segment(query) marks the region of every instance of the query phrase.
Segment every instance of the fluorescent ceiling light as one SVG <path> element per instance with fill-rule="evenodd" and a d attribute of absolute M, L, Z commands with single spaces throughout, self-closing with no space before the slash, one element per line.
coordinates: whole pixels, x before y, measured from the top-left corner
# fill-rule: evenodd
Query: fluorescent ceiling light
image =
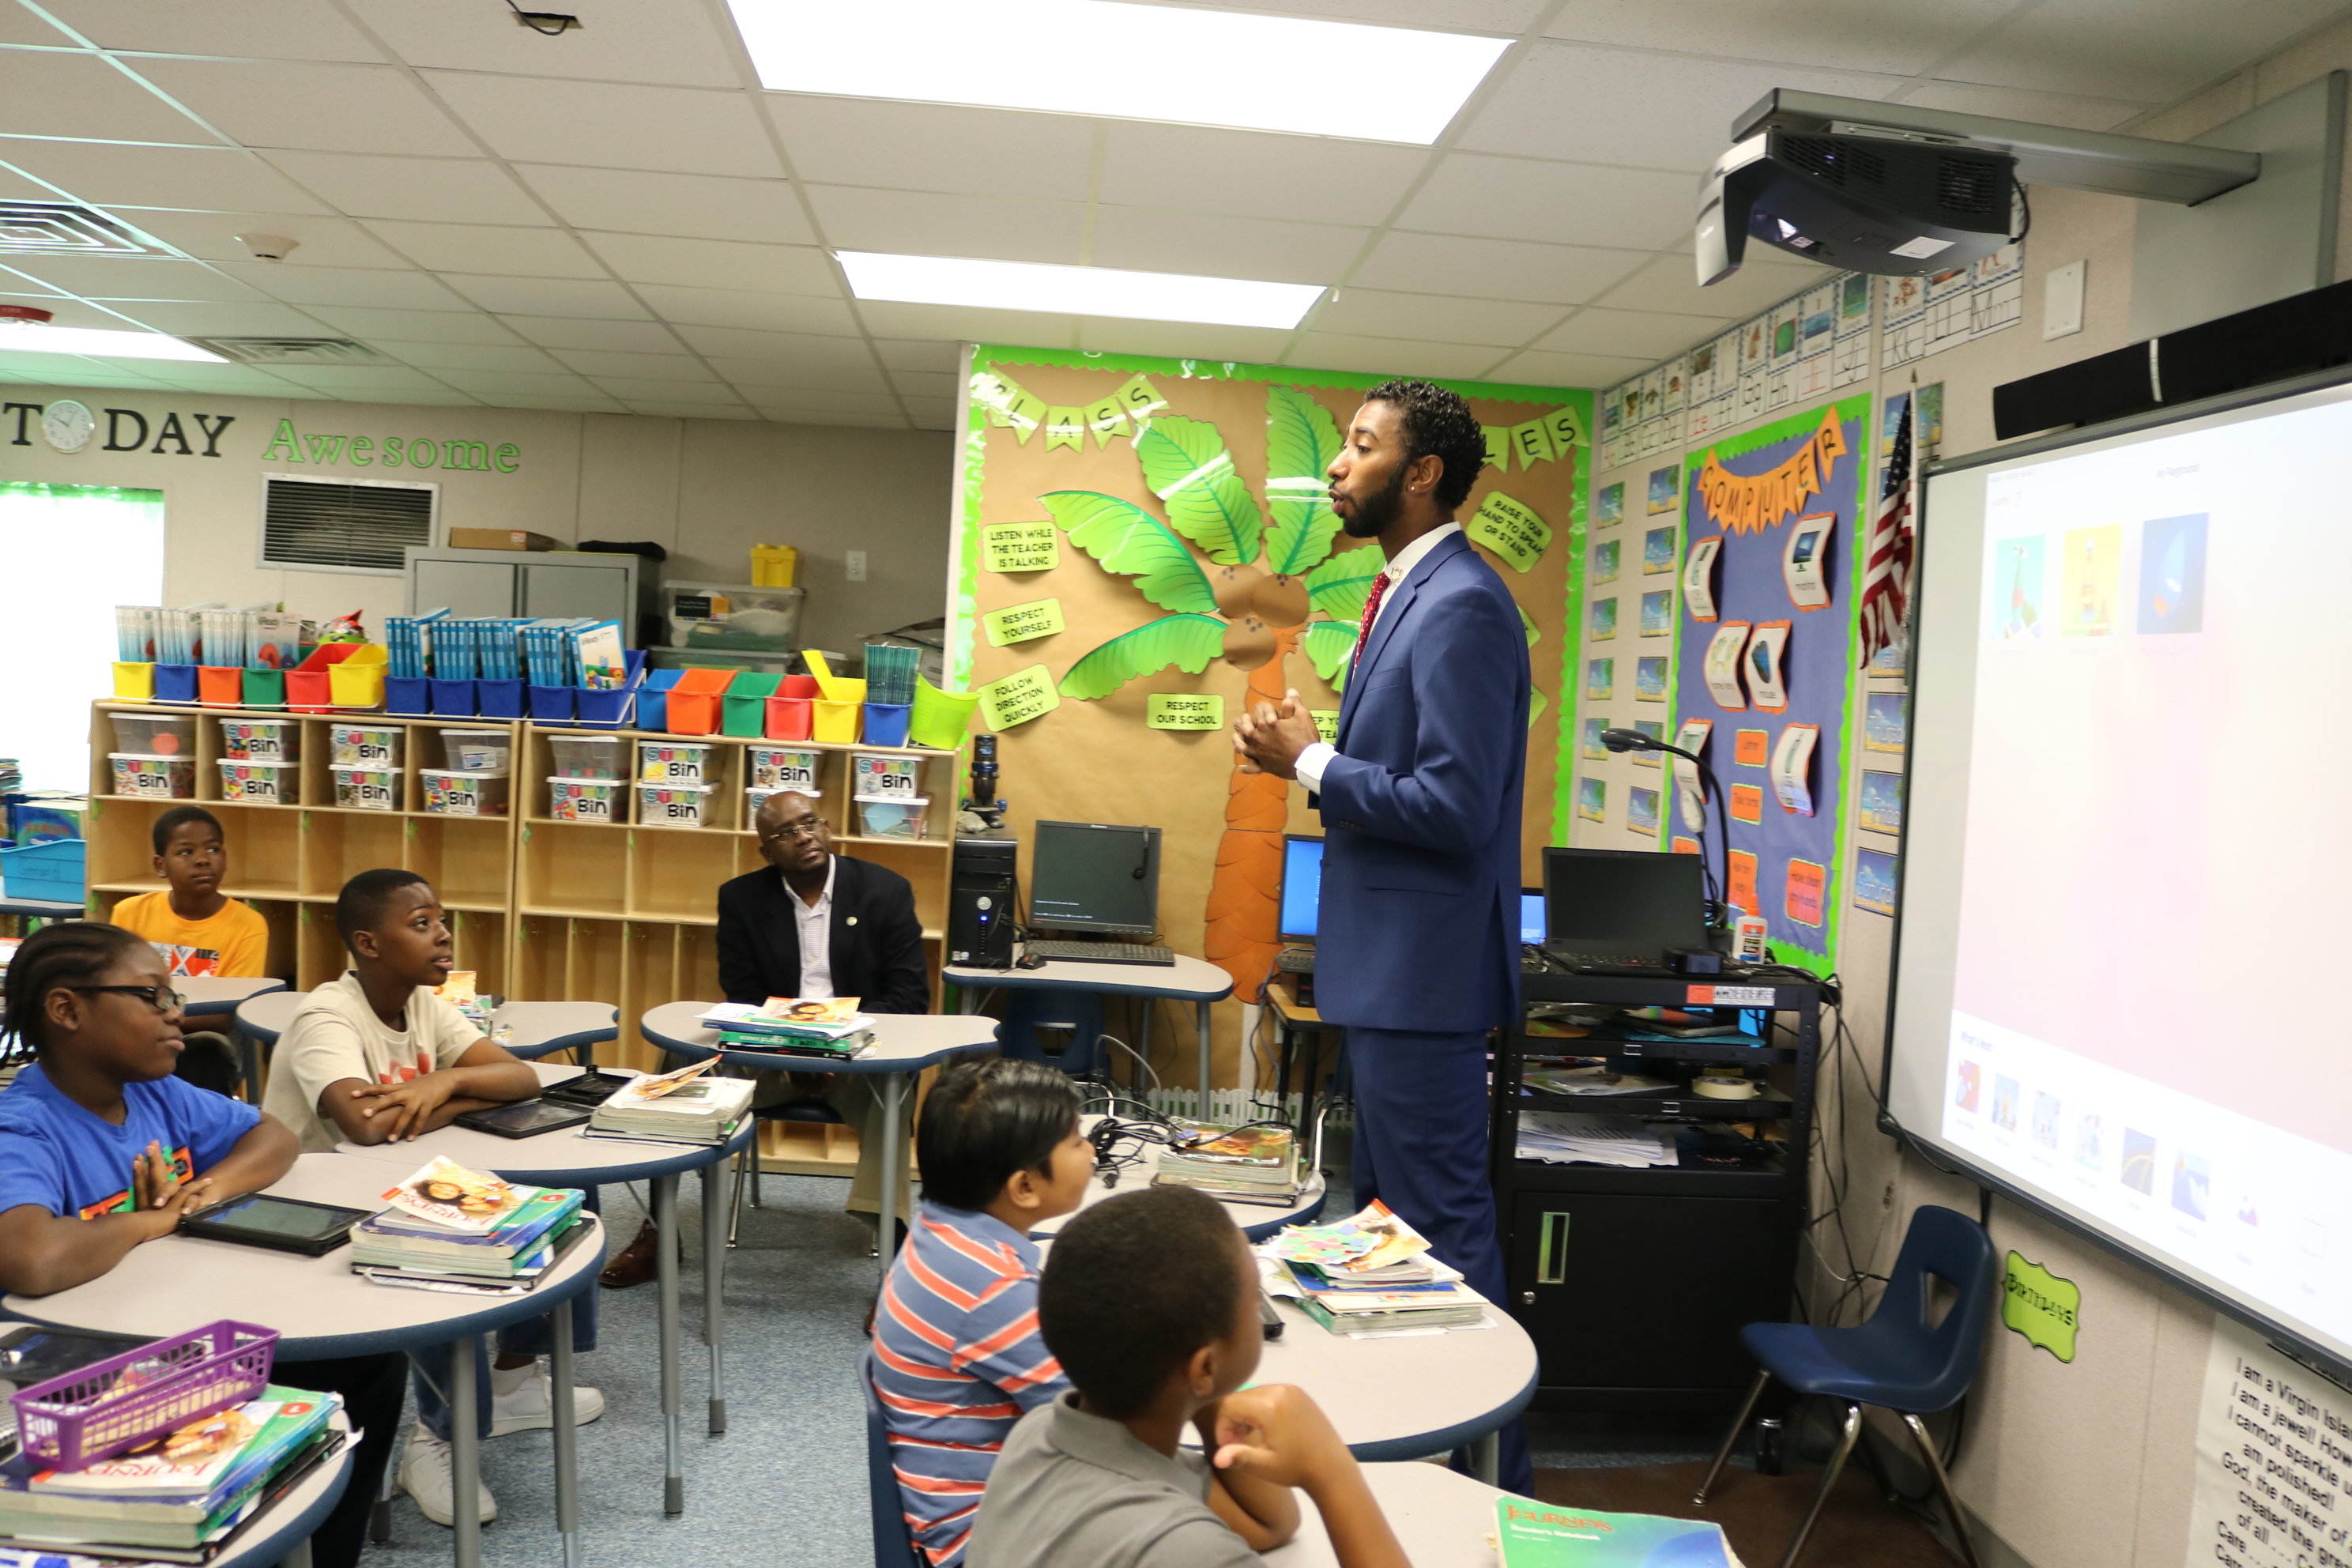
<path fill-rule="evenodd" d="M 773 90 L 1007 108 L 1427 144 L 1435 140 L 1506 48 L 1509 39 L 1293 17 L 1095 0 L 896 0 L 888 5 L 833 0 L 729 0 L 763 86 Z"/>
<path fill-rule="evenodd" d="M 32 324 L 12 325 L 0 324 L 0 352 L 69 354 L 112 358 L 170 360 L 227 363 L 224 357 L 171 336 L 154 332 L 75 328 Z"/>
<path fill-rule="evenodd" d="M 1323 292 L 1323 286 L 1043 264 L 844 251 L 836 253 L 857 299 L 991 308 L 1064 314 L 1286 329 L 1295 326 Z"/>

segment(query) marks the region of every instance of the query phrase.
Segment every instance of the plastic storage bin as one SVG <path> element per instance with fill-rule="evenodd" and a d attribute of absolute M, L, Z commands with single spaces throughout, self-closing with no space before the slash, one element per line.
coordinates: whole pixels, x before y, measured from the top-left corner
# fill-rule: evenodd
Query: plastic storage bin
<path fill-rule="evenodd" d="M 448 771 L 480 773 L 508 773 L 511 761 L 512 731 L 502 728 L 494 730 L 448 729 L 441 731 L 445 763 Z"/>
<path fill-rule="evenodd" d="M 712 734 L 719 729 L 721 697 L 736 671 L 718 669 L 698 668 L 684 670 L 667 696 L 666 727 L 669 732 L 683 734 Z"/>
<path fill-rule="evenodd" d="M 743 816 L 740 825 L 741 829 L 755 831 L 758 813 L 766 800 L 772 795 L 788 792 L 780 788 L 755 786 L 744 790 Z"/>
<path fill-rule="evenodd" d="M 114 795 L 152 798 L 186 799 L 194 796 L 195 759 L 193 755 L 163 756 L 116 752 L 109 754 Z"/>
<path fill-rule="evenodd" d="M 668 693 L 686 671 L 676 669 L 650 670 L 637 691 L 635 700 L 635 724 L 639 730 L 660 731 L 668 729 L 667 706 Z"/>
<path fill-rule="evenodd" d="M 695 742 L 640 741 L 637 747 L 638 763 L 636 777 L 644 783 L 700 784 L 709 782 L 711 744 Z"/>
<path fill-rule="evenodd" d="M 746 749 L 747 785 L 769 790 L 784 789 L 814 797 L 822 796 L 820 781 L 823 752 L 814 750 L 783 747 L 754 746 Z"/>
<path fill-rule="evenodd" d="M 337 807 L 392 812 L 401 810 L 401 775 L 396 766 L 338 763 L 331 766 Z"/>
<path fill-rule="evenodd" d="M 494 716 L 479 704 L 476 681 L 471 679 L 446 679 L 433 678 L 428 679 L 430 712 L 435 716 L 462 718 L 478 716 Z"/>
<path fill-rule="evenodd" d="M 113 664 L 112 692 L 117 700 L 138 701 L 153 700 L 155 694 L 155 665 L 151 662 L 131 662 L 118 661 Z"/>
<path fill-rule="evenodd" d="M 928 831 L 928 799 L 923 797 L 891 797 L 884 799 L 858 798 L 856 802 L 863 837 L 917 841 L 926 839 Z"/>
<path fill-rule="evenodd" d="M 198 666 L 198 689 L 200 701 L 206 706 L 236 708 L 242 705 L 243 693 L 242 667 L 211 667 Z"/>
<path fill-rule="evenodd" d="M 625 651 L 626 678 L 619 689 L 579 689 L 575 694 L 576 721 L 585 727 L 619 728 L 628 723 L 644 676 L 645 655 L 640 651 Z"/>
<path fill-rule="evenodd" d="M 374 766 L 396 769 L 400 763 L 404 729 L 394 726 L 336 723 L 330 728 L 331 764 Z"/>
<path fill-rule="evenodd" d="M 646 826 L 702 826 L 706 804 L 712 789 L 706 784 L 642 783 L 637 784 L 637 825 Z"/>
<path fill-rule="evenodd" d="M 908 756 L 856 752 L 852 755 L 852 794 L 856 798 L 915 798 L 920 795 L 921 759 Z"/>
<path fill-rule="evenodd" d="M 193 758 L 195 754 L 195 719 L 190 716 L 119 712 L 113 715 L 117 745 L 121 752 L 129 755 Z"/>
<path fill-rule="evenodd" d="M 12 1396 L 24 1452 L 41 1467 L 68 1471 L 83 1469 L 195 1420 L 258 1396 L 268 1385 L 279 1334 L 274 1330 L 225 1319 L 195 1330 L 136 1346 L 122 1353 L 16 1392 Z"/>
<path fill-rule="evenodd" d="M 218 762 L 222 801 L 273 805 L 293 805 L 298 803 L 298 774 L 296 767 L 288 763 L 223 759 Z"/>
<path fill-rule="evenodd" d="M 614 778 L 578 778 L 553 776 L 547 780 L 550 793 L 550 816 L 558 820 L 612 824 L 621 819 L 617 807 L 626 785 Z"/>
<path fill-rule="evenodd" d="M 750 553 L 752 585 L 761 587 L 789 588 L 794 586 L 798 558 L 797 547 L 760 543 L 752 545 Z"/>
<path fill-rule="evenodd" d="M 533 722 L 545 725 L 569 725 L 574 721 L 576 689 L 567 686 L 544 686 L 533 684 L 528 688 L 530 716 Z"/>
<path fill-rule="evenodd" d="M 154 668 L 154 700 L 161 702 L 193 703 L 197 700 L 197 666 L 159 663 Z"/>
<path fill-rule="evenodd" d="M 225 718 L 219 721 L 224 759 L 262 763 L 288 763 L 299 761 L 300 727 L 299 721 L 289 720 L 251 720 Z"/>
<path fill-rule="evenodd" d="M 813 701 L 813 738 L 820 742 L 836 744 L 856 742 L 859 739 L 859 724 L 863 705 L 860 701 L 833 700 L 820 698 Z"/>
<path fill-rule="evenodd" d="M 482 679 L 473 683 L 478 716 L 485 719 L 519 720 L 525 717 L 527 704 L 526 683 L 520 679 Z"/>
<path fill-rule="evenodd" d="M 373 710 L 383 707 L 387 651 L 382 645 L 367 644 L 357 647 L 346 658 L 331 666 L 328 671 L 331 706 L 342 710 Z"/>
<path fill-rule="evenodd" d="M 722 699 L 722 731 L 730 737 L 759 738 L 765 734 L 766 700 L 773 694 L 782 677 L 762 672 L 744 671 L 736 674 Z"/>
<path fill-rule="evenodd" d="M 0 889 L 9 898 L 79 904 L 85 900 L 87 840 L 78 837 L 44 840 L 0 849 Z"/>
<path fill-rule="evenodd" d="M 411 717 L 426 717 L 432 714 L 432 680 L 422 677 L 399 677 L 387 675 L 384 684 L 384 710 L 390 714 Z"/>
<path fill-rule="evenodd" d="M 765 739 L 804 742 L 812 737 L 814 725 L 812 699 L 779 695 L 770 697 L 766 701 Z"/>
<path fill-rule="evenodd" d="M 248 709 L 283 709 L 287 707 L 285 672 L 280 669 L 260 669 L 247 668 L 241 672 L 242 704 Z"/>
<path fill-rule="evenodd" d="M 367 645 L 336 643 L 318 645 L 295 669 L 286 672 L 287 697 L 289 706 L 299 711 L 324 713 L 337 705 L 331 676 L 331 668 L 359 655 Z M 379 661 L 383 658 L 383 650 L 380 647 L 375 651 Z M 377 668 L 380 678 L 383 667 L 378 662 Z"/>
<path fill-rule="evenodd" d="M 907 744 L 911 717 L 911 704 L 891 704 L 869 702 L 864 705 L 864 739 L 868 744 L 899 746 Z"/>
<path fill-rule="evenodd" d="M 509 784 L 507 773 L 439 769 L 419 769 L 424 811 L 430 814 L 467 816 L 502 816 L 508 815 Z"/>
<path fill-rule="evenodd" d="M 627 742 L 618 736 L 557 735 L 547 738 L 556 776 L 578 779 L 622 779 L 626 777 Z"/>

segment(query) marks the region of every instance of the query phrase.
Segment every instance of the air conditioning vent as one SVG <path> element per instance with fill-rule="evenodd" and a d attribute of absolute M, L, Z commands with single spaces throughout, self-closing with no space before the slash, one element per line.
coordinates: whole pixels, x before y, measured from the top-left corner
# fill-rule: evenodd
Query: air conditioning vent
<path fill-rule="evenodd" d="M 1937 195 L 1938 205 L 1950 212 L 1983 215 L 1996 214 L 2006 193 L 2002 168 L 1994 163 L 1943 157 L 1938 160 Z"/>
<path fill-rule="evenodd" d="M 404 547 L 430 547 L 436 541 L 436 485 L 372 481 L 325 481 L 281 476 L 267 477 L 261 565 L 397 575 L 404 570 Z"/>
<path fill-rule="evenodd" d="M 1874 150 L 1858 144 L 1855 138 L 1831 139 L 1789 136 L 1781 142 L 1782 152 L 1796 167 L 1835 186 L 1844 186 L 1850 178 L 1873 185 L 1885 183 L 1885 163 Z"/>
<path fill-rule="evenodd" d="M 128 229 L 93 210 L 75 205 L 0 200 L 0 251 L 76 254 L 163 255 L 164 251 L 134 237 Z"/>
<path fill-rule="evenodd" d="M 362 343 L 349 339 L 301 337 L 191 337 L 186 340 L 231 360 L 246 363 L 382 363 L 387 357 Z"/>

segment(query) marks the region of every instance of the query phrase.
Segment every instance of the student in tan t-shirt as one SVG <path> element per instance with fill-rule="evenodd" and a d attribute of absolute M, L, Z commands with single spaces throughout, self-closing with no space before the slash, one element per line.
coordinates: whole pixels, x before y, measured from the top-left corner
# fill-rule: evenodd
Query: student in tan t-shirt
<path fill-rule="evenodd" d="M 151 942 L 163 957 L 172 976 L 261 977 L 266 973 L 269 931 L 262 916 L 248 906 L 219 892 L 229 867 L 222 826 L 214 815 L 198 805 L 179 805 L 163 812 L 152 827 L 154 873 L 168 883 L 166 889 L 127 897 L 115 905 L 110 921 Z M 188 1032 L 174 1076 L 221 1093 L 235 1093 L 241 1080 L 234 1046 L 217 1032 Z"/>

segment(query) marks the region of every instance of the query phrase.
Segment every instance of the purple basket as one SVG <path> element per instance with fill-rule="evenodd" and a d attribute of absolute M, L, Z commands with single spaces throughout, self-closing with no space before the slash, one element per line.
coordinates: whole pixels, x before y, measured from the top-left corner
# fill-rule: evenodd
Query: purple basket
<path fill-rule="evenodd" d="M 158 1340 L 13 1394 L 23 1451 L 51 1468 L 73 1472 L 118 1455 L 212 1413 L 257 1398 L 268 1386 L 279 1334 L 274 1330 L 225 1319 L 194 1331 Z M 125 1379 L 136 1368 L 138 1378 Z"/>

